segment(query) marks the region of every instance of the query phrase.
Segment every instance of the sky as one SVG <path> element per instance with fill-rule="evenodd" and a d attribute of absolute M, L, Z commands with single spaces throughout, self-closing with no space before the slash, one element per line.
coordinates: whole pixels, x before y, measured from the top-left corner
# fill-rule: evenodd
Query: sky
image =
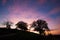
<path fill-rule="evenodd" d="M 1 23 L 5 21 L 11 21 L 16 24 L 18 21 L 23 21 L 28 23 L 29 24 L 33 23 L 31 22 L 38 20 L 36 19 L 41 19 L 45 20 L 48 24 L 48 27 L 51 29 L 60 29 L 60 0 L 0 0 L 0 25 L 1 27 Z M 2 24 L 2 26 L 3 26 L 3 25 Z"/>

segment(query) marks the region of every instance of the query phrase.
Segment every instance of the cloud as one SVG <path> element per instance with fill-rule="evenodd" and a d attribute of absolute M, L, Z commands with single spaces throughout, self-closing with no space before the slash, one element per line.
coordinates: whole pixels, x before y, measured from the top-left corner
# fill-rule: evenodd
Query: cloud
<path fill-rule="evenodd" d="M 55 19 L 56 23 L 56 29 L 60 29 L 60 16 L 59 16 Z"/>
<path fill-rule="evenodd" d="M 29 5 L 25 5 L 27 3 L 23 4 L 23 5 L 18 3 L 16 5 L 16 2 L 14 2 L 14 5 L 10 6 L 12 5 L 8 6 L 9 15 L 8 13 L 7 17 L 8 16 L 7 20 L 8 19 L 13 22 L 16 23 L 19 21 L 23 21 L 28 23 L 29 24 L 33 22 L 34 20 L 41 19 L 46 20 L 48 24 L 48 27 L 51 29 L 55 29 L 57 24 L 54 20 L 54 18 L 53 20 L 50 16 L 49 18 L 49 15 L 54 14 L 60 9 L 57 7 L 53 9 L 47 14 L 36 11 L 37 10 L 31 7 L 26 7 Z M 56 9 L 57 9 L 57 10 L 56 11 Z"/>
<path fill-rule="evenodd" d="M 43 5 L 44 4 L 48 1 L 46 0 L 37 0 L 39 4 Z"/>
<path fill-rule="evenodd" d="M 9 14 L 10 20 L 14 19 L 16 21 L 14 22 L 21 20 L 25 21 L 30 20 L 28 22 L 32 21 L 31 22 L 34 20 L 36 20 L 38 15 L 37 12 L 30 8 L 26 8 L 18 7 L 13 6 L 15 7 L 9 7 L 8 10 L 9 10 Z M 39 16 L 40 16 L 40 15 L 39 14 Z"/>
<path fill-rule="evenodd" d="M 48 12 L 49 15 L 56 14 L 58 12 L 60 12 L 60 7 L 56 7 L 54 8 Z"/>
<path fill-rule="evenodd" d="M 59 0 L 51 0 L 52 3 L 58 3 Z"/>
<path fill-rule="evenodd" d="M 51 18 L 53 23 L 52 26 L 54 23 L 54 28 L 57 29 L 59 29 L 60 27 L 60 16 L 56 16 L 55 19 Z M 50 11 L 48 12 L 47 16 L 58 14 L 59 11 L 60 13 L 60 7 L 56 7 L 54 8 Z"/>
<path fill-rule="evenodd" d="M 53 20 L 49 17 L 48 17 L 44 14 L 40 12 L 37 12 L 36 10 L 29 8 L 24 8 L 26 7 L 23 8 L 19 6 L 20 7 L 12 6 L 14 7 L 10 7 L 8 8 L 9 12 L 8 19 L 13 22 L 16 23 L 19 21 L 23 21 L 29 23 L 27 24 L 31 24 L 34 20 L 41 19 L 46 20 L 47 21 L 49 25 L 48 24 L 49 28 L 55 28 L 53 27 L 55 23 L 53 22 L 55 21 L 51 21 Z"/>
<path fill-rule="evenodd" d="M 7 1 L 8 0 L 2 0 L 2 5 L 5 5 Z"/>

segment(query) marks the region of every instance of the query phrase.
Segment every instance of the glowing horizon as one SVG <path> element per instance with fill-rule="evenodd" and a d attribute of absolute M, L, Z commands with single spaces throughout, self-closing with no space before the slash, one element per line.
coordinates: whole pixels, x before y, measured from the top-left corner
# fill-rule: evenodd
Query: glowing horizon
<path fill-rule="evenodd" d="M 49 1 L 45 0 L 0 0 L 0 22 L 0 26 L 4 26 L 5 25 L 1 25 L 2 22 L 7 21 L 11 21 L 15 24 L 19 21 L 23 21 L 29 24 L 30 24 L 34 21 L 38 19 L 42 19 L 46 21 L 48 23 L 48 27 L 51 29 L 60 29 L 60 1 L 56 0 L 49 0 L 51 1 L 47 0 Z M 14 25 L 13 24 L 13 26 L 14 26 Z M 12 28 L 13 28 L 13 27 L 12 26 Z"/>

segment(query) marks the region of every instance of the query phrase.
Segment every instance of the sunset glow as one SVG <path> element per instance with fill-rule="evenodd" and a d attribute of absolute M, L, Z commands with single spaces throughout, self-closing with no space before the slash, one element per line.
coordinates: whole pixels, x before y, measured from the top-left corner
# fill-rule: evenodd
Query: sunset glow
<path fill-rule="evenodd" d="M 30 26 L 30 25 L 32 22 L 38 20 L 36 19 L 41 19 L 45 20 L 48 24 L 48 28 L 49 26 L 50 30 L 55 29 L 57 29 L 59 30 L 60 28 L 60 1 L 58 0 L 47 0 L 49 1 L 45 0 L 0 0 L 0 27 L 3 27 L 1 26 L 5 27 L 5 26 L 1 24 L 5 21 L 12 21 L 14 23 L 11 27 L 12 29 L 16 28 L 15 24 L 20 21 L 23 21 L 27 23 L 28 25 L 28 29 Z M 60 32 L 58 32 L 55 30 L 56 31 L 51 31 L 51 33 L 56 33 L 60 33 Z"/>

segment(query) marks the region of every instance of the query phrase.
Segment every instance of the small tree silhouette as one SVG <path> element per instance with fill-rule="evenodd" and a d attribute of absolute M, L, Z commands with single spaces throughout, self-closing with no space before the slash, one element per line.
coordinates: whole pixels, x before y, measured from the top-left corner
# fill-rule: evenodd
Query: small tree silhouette
<path fill-rule="evenodd" d="M 7 21 L 2 24 L 6 25 L 7 30 L 8 29 L 12 29 L 10 28 L 13 23 L 11 21 Z"/>
<path fill-rule="evenodd" d="M 28 27 L 27 23 L 23 22 L 24 21 L 20 21 L 16 24 L 17 28 L 19 28 L 23 30 L 27 30 L 27 25 Z"/>

